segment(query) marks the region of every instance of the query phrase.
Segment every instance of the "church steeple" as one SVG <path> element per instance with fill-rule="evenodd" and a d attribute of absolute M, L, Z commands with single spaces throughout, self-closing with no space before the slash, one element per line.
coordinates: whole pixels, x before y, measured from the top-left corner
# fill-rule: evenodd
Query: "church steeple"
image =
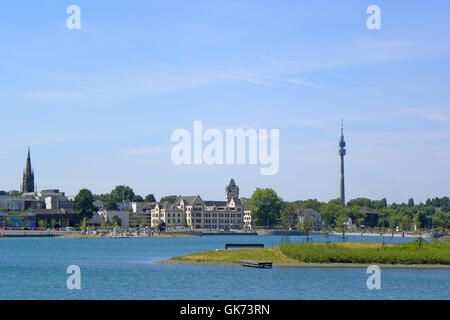
<path fill-rule="evenodd" d="M 31 166 L 30 148 L 28 146 L 28 151 L 27 158 L 26 167 L 23 173 L 23 178 L 21 191 L 23 192 L 21 193 L 35 192 L 34 183 L 34 173 Z"/>
<path fill-rule="evenodd" d="M 236 184 L 234 180 L 235 179 L 231 179 L 229 184 L 226 188 L 226 197 L 229 202 L 232 198 L 234 198 L 238 199 L 239 197 L 239 188 Z"/>

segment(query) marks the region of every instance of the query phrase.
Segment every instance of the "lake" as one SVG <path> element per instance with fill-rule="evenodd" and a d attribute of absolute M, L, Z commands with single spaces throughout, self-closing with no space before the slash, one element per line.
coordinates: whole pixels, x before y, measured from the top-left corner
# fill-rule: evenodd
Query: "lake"
<path fill-rule="evenodd" d="M 431 270 L 395 269 L 381 269 L 381 290 L 369 290 L 365 284 L 369 275 L 364 268 L 287 268 L 259 269 L 225 266 L 188 266 L 155 264 L 155 261 L 199 251 L 224 248 L 225 243 L 264 243 L 266 247 L 279 245 L 281 236 L 213 236 L 191 237 L 103 239 L 27 238 L 0 238 L 0 299 L 446 299 L 450 299 L 450 269 Z M 81 269 L 81 290 L 68 290 L 66 286 L 66 270 L 69 265 L 78 265 Z M 381 242 L 379 237 L 349 236 L 349 241 Z M 410 238 L 385 238 L 387 243 L 399 243 L 414 240 Z M 313 235 L 314 242 L 325 241 L 321 235 Z M 300 242 L 302 237 L 290 236 L 290 242 Z M 330 240 L 337 241 L 337 236 L 331 236 Z"/>

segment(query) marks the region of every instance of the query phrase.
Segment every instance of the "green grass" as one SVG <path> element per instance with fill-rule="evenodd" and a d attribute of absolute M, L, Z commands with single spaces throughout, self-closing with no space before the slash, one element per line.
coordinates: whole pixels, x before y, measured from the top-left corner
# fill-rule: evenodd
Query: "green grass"
<path fill-rule="evenodd" d="M 295 260 L 303 262 L 324 263 L 374 263 L 397 264 L 450 264 L 450 243 L 442 242 L 423 243 L 421 248 L 417 242 L 400 244 L 388 244 L 383 248 L 378 243 L 333 243 L 327 244 L 323 243 L 307 244 L 291 244 L 280 246 L 281 251 L 288 257 Z"/>
<path fill-rule="evenodd" d="M 372 263 L 395 264 L 450 264 L 450 243 L 439 241 L 437 242 L 427 243 L 423 242 L 421 249 L 417 242 L 401 244 L 385 244 L 384 249 L 380 243 L 357 243 L 353 242 L 345 243 L 333 243 L 327 244 L 323 243 L 293 244 L 283 245 L 279 247 L 267 248 L 232 250 L 213 250 L 195 253 L 179 257 L 175 257 L 170 260 L 185 261 L 214 262 L 228 262 L 237 264 L 239 260 L 250 260 L 271 261 L 275 263 Z"/>
<path fill-rule="evenodd" d="M 299 262 L 295 260 L 287 257 L 281 252 L 280 248 L 277 247 L 273 248 L 242 249 L 224 250 L 213 250 L 200 252 L 187 255 L 179 257 L 175 257 L 170 260 L 187 261 L 216 262 L 228 262 L 232 263 L 237 264 L 239 260 L 249 260 L 272 261 L 275 263 Z"/>

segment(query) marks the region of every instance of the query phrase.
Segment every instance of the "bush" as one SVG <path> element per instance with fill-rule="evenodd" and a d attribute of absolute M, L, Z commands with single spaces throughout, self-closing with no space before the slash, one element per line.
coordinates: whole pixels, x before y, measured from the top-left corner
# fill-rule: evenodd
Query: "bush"
<path fill-rule="evenodd" d="M 450 264 L 450 244 L 444 242 L 438 243 L 424 243 L 421 247 L 417 241 L 409 243 L 401 244 L 385 244 L 384 248 L 378 244 L 373 243 L 351 243 L 339 244 L 335 243 L 331 244 L 318 243 L 314 244 L 285 244 L 280 247 L 282 251 L 286 256 L 296 260 L 304 262 L 323 263 L 375 263 L 398 264 Z"/>

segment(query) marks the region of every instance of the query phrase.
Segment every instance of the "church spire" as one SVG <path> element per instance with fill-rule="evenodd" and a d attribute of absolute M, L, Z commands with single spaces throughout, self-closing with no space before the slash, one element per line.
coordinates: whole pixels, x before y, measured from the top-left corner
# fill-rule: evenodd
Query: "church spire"
<path fill-rule="evenodd" d="M 26 164 L 26 173 L 27 175 L 31 175 L 31 164 L 30 151 L 30 147 L 28 147 L 27 161 Z"/>
<path fill-rule="evenodd" d="M 23 174 L 22 189 L 21 191 L 24 193 L 31 192 L 35 192 L 34 181 L 34 173 L 32 169 L 31 162 L 30 151 L 30 147 L 28 147 L 27 159 L 26 163 L 26 167 Z"/>

